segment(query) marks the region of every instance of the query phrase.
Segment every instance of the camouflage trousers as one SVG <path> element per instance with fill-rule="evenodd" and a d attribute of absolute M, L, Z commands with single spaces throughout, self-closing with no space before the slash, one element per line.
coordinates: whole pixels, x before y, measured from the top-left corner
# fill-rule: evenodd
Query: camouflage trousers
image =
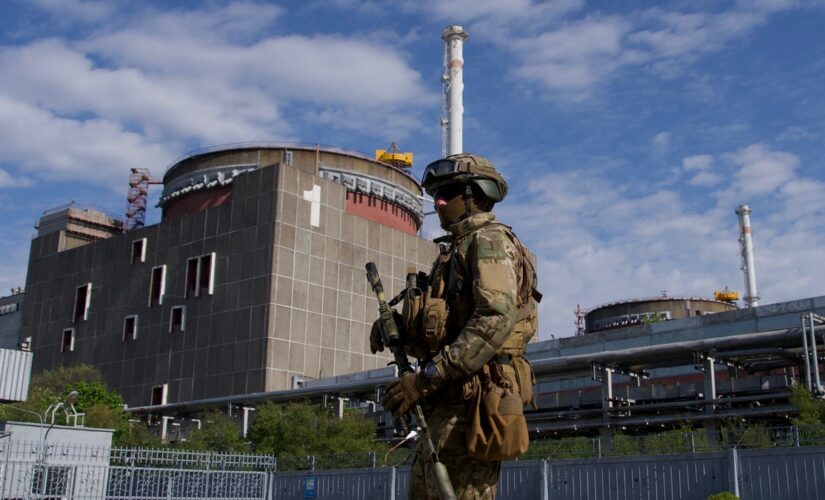
<path fill-rule="evenodd" d="M 483 500 L 494 500 L 501 465 L 500 461 L 485 461 L 472 458 L 467 454 L 466 433 L 466 410 L 463 404 L 444 403 L 435 406 L 427 405 L 424 409 L 433 442 L 438 452 L 439 459 L 447 468 L 457 499 L 462 500 L 478 499 Z M 432 461 L 427 452 L 427 448 L 422 438 L 417 445 L 411 470 L 409 500 L 427 499 L 438 500 L 438 491 L 432 475 Z"/>

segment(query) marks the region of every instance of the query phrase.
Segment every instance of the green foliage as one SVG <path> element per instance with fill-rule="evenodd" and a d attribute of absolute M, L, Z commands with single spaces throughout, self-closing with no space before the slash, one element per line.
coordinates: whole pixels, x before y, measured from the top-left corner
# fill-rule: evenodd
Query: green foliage
<path fill-rule="evenodd" d="M 749 448 L 766 448 L 772 446 L 772 440 L 769 432 L 765 424 L 759 423 L 753 423 L 734 427 L 722 427 L 720 430 L 720 437 L 722 442 L 726 448 L 734 447 Z"/>
<path fill-rule="evenodd" d="M 204 414 L 202 428 L 191 431 L 186 441 L 181 444 L 183 448 L 199 451 L 226 452 L 243 452 L 248 451 L 247 443 L 243 439 L 241 431 L 235 421 L 230 417 L 218 411 L 214 411 Z"/>
<path fill-rule="evenodd" d="M 147 437 L 151 435 L 145 425 L 132 423 L 130 430 L 129 415 L 123 411 L 123 400 L 120 394 L 107 388 L 100 373 L 93 367 L 86 365 L 75 365 L 66 367 L 61 366 L 52 370 L 46 370 L 33 376 L 31 382 L 28 400 L 6 406 L 0 406 L 0 420 L 10 420 L 40 423 L 41 418 L 46 419 L 44 414 L 50 405 L 64 400 L 71 391 L 77 391 L 79 396 L 74 405 L 77 411 L 85 414 L 85 423 L 86 427 L 114 429 L 113 442 L 116 446 L 127 446 L 136 440 L 128 436 L 141 436 L 135 441 L 149 445 L 158 442 Z M 55 423 L 64 423 L 62 412 L 58 411 Z M 135 430 L 136 425 L 143 426 L 142 430 Z"/>
<path fill-rule="evenodd" d="M 281 456 L 299 456 L 367 452 L 382 448 L 373 441 L 376 430 L 375 422 L 365 417 L 358 411 L 346 411 L 342 420 L 337 419 L 329 409 L 306 403 L 290 403 L 282 407 L 269 402 L 257 407 L 255 420 L 250 428 L 248 436 L 257 452 Z"/>
<path fill-rule="evenodd" d="M 631 456 L 640 454 L 641 440 L 638 438 L 624 435 L 619 433 L 614 436 L 612 442 L 612 450 L 610 451 L 610 455 L 615 456 Z"/>
<path fill-rule="evenodd" d="M 728 492 L 720 492 L 707 497 L 707 500 L 739 500 L 739 497 L 732 493 Z"/>
<path fill-rule="evenodd" d="M 815 398 L 802 384 L 793 384 L 790 390 L 790 401 L 799 410 L 799 416 L 793 420 L 794 425 L 807 426 L 818 424 L 825 422 L 825 401 Z"/>
<path fill-rule="evenodd" d="M 547 439 L 531 441 L 529 449 L 522 459 L 555 459 L 578 458 L 590 457 L 595 456 L 593 440 L 591 438 L 580 436 L 582 437 L 567 437 L 559 439 Z"/>

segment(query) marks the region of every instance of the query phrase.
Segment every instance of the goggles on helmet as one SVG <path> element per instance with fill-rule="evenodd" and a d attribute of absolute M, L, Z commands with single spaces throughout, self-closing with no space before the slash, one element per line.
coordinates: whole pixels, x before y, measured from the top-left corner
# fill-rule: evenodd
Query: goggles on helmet
<path fill-rule="evenodd" d="M 431 163 L 426 167 L 422 176 L 422 184 L 426 186 L 437 178 L 445 176 L 450 176 L 459 172 L 459 163 L 449 159 L 443 159 Z"/>

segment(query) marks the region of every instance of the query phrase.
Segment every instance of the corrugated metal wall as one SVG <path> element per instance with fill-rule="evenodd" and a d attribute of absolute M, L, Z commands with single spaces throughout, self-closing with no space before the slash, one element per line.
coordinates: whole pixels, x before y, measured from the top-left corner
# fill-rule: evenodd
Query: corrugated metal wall
<path fill-rule="evenodd" d="M 739 484 L 740 498 L 748 500 L 769 500 L 773 499 L 796 500 L 820 499 L 825 498 L 825 447 L 800 447 L 799 448 L 738 450 Z"/>
<path fill-rule="evenodd" d="M 548 496 L 555 500 L 590 498 L 617 500 L 632 498 L 642 498 L 652 500 L 691 499 L 703 499 L 718 492 L 727 491 L 730 477 L 728 452 L 716 452 L 691 455 L 676 455 L 624 457 L 548 461 Z"/>
<path fill-rule="evenodd" d="M 611 500 L 637 499 L 654 500 L 701 500 L 720 492 L 737 492 L 742 500 L 803 500 L 825 498 L 825 447 L 802 447 L 753 450 L 732 450 L 708 453 L 538 461 L 516 461 L 503 464 L 496 499 L 501 500 L 574 500 L 588 499 Z M 274 473 L 272 499 L 295 500 L 305 498 L 305 477 L 317 477 L 316 499 L 406 499 L 409 486 L 409 467 L 397 467 L 393 479 L 393 468 L 383 468 L 289 473 Z"/>
<path fill-rule="evenodd" d="M 294 500 L 307 498 L 328 499 L 366 499 L 387 500 L 395 498 L 392 484 L 393 476 L 398 473 L 391 468 L 376 468 L 372 469 L 351 469 L 331 471 L 314 471 L 279 473 L 274 474 L 272 500 Z M 308 480 L 312 482 L 315 496 L 307 496 Z"/>
<path fill-rule="evenodd" d="M 5 349 L 0 349 L 0 401 L 26 401 L 28 394 L 31 370 L 33 357 L 31 352 Z"/>

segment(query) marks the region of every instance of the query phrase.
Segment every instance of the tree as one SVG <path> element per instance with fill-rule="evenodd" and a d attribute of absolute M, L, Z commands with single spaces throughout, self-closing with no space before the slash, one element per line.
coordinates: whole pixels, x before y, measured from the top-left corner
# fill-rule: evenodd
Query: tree
<path fill-rule="evenodd" d="M 78 398 L 74 405 L 78 413 L 85 413 L 85 425 L 89 427 L 114 429 L 113 444 L 120 446 L 130 446 L 134 443 L 153 444 L 160 441 L 151 439 L 148 429 L 137 431 L 130 429 L 129 414 L 123 411 L 124 402 L 120 394 L 107 388 L 99 371 L 89 365 L 76 365 L 67 367 L 62 366 L 51 370 L 46 370 L 33 376 L 27 401 L 16 403 L 7 407 L 0 407 L 0 420 L 13 420 L 39 423 L 40 419 L 34 414 L 42 416 L 50 405 L 64 400 L 71 391 L 78 391 Z M 62 424 L 59 411 L 55 423 Z M 128 436 L 141 436 L 137 441 Z"/>
<path fill-rule="evenodd" d="M 793 420 L 794 424 L 800 426 L 806 426 L 820 424 L 825 422 L 825 402 L 816 398 L 801 384 L 795 383 L 790 387 L 790 401 L 798 410 L 799 416 Z"/>
<path fill-rule="evenodd" d="M 376 427 L 374 421 L 363 416 L 360 411 L 352 410 L 346 411 L 342 419 L 337 419 L 329 409 L 307 403 L 299 402 L 280 406 L 267 402 L 256 409 L 256 418 L 250 428 L 248 435 L 256 451 L 279 456 L 317 455 L 374 451 L 381 447 L 374 442 Z"/>
<path fill-rule="evenodd" d="M 212 411 L 205 414 L 202 420 L 202 428 L 191 431 L 186 441 L 181 444 L 183 448 L 199 451 L 230 452 L 238 452 L 247 451 L 247 445 L 236 422 L 230 417 L 218 411 Z"/>

